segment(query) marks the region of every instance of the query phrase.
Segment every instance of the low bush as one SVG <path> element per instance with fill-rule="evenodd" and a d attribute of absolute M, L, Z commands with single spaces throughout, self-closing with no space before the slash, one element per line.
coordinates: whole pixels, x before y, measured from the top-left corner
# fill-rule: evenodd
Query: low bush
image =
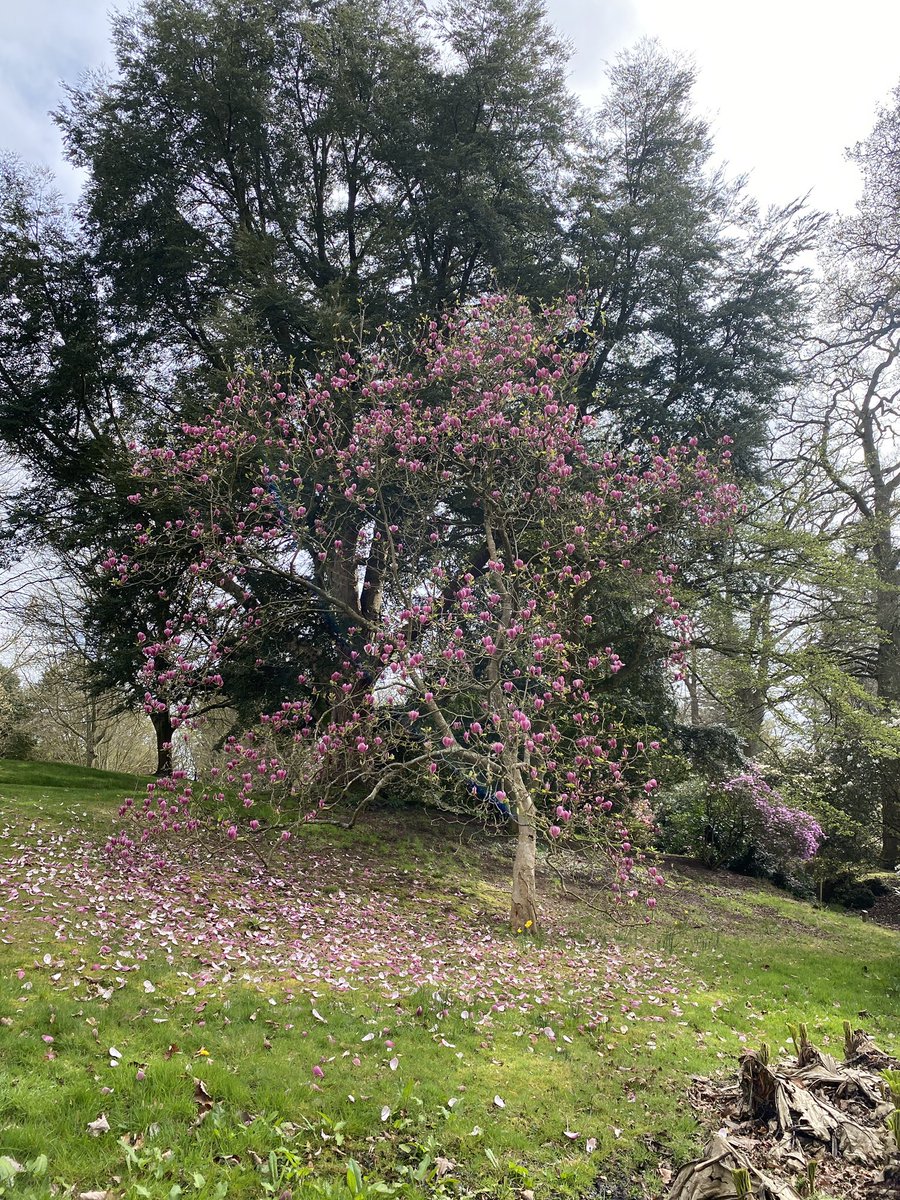
<path fill-rule="evenodd" d="M 660 849 L 690 855 L 708 867 L 723 867 L 743 873 L 765 877 L 792 890 L 809 891 L 809 881 L 805 866 L 814 856 L 824 837 L 822 828 L 813 816 L 801 809 L 793 808 L 753 769 L 727 779 L 711 782 L 694 778 L 678 786 L 658 802 L 657 810 L 660 832 Z"/>

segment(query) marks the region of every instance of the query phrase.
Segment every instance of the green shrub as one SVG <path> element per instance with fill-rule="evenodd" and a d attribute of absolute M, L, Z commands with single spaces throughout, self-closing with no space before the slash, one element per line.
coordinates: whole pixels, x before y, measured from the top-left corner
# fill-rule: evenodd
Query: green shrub
<path fill-rule="evenodd" d="M 675 787 L 657 805 L 661 849 L 688 854 L 702 864 L 711 867 L 725 867 L 743 873 L 766 877 L 792 890 L 809 891 L 809 879 L 804 867 L 814 856 L 824 837 L 820 824 L 806 811 L 790 807 L 757 771 L 751 769 L 731 778 L 709 783 L 695 778 Z"/>

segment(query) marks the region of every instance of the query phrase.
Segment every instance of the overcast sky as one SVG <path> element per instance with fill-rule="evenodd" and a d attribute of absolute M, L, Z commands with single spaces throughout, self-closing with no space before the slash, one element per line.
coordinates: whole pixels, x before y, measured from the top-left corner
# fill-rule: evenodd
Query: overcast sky
<path fill-rule="evenodd" d="M 826 210 L 848 209 L 856 196 L 856 172 L 843 158 L 844 148 L 867 134 L 876 108 L 900 80 L 900 5 L 894 0 L 856 0 L 850 5 L 820 0 L 549 0 L 550 15 L 575 45 L 571 82 L 588 103 L 603 95 L 605 61 L 643 35 L 657 36 L 666 47 L 693 54 L 699 70 L 697 98 L 702 111 L 712 120 L 718 150 L 736 172 L 750 173 L 751 190 L 764 203 L 783 202 L 811 190 L 814 204 Z M 60 99 L 60 80 L 74 81 L 84 69 L 107 61 L 107 0 L 0 0 L 0 147 L 57 169 L 63 189 L 73 195 L 78 180 L 62 162 L 58 135 L 46 114 Z"/>

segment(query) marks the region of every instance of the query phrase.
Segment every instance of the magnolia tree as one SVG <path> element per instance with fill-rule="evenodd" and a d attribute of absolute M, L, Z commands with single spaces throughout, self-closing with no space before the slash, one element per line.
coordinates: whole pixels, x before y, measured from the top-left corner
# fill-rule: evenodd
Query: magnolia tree
<path fill-rule="evenodd" d="M 667 640 L 676 666 L 689 629 L 674 587 L 679 563 L 721 532 L 738 502 L 735 488 L 693 444 L 633 456 L 607 448 L 599 420 L 581 415 L 575 394 L 582 358 L 569 348 L 575 320 L 567 307 L 534 315 L 516 301 L 490 297 L 430 328 L 414 355 L 401 363 L 385 352 L 346 356 L 329 378 L 317 376 L 293 392 L 268 376 L 235 382 L 224 401 L 199 424 L 181 427 L 171 445 L 139 451 L 137 505 L 179 502 L 184 518 L 136 530 L 135 552 L 125 564 L 110 557 L 109 570 L 141 574 L 156 538 L 194 546 L 192 609 L 166 637 L 145 643 L 148 707 L 227 680 L 229 655 L 295 620 L 326 623 L 340 654 L 298 674 L 295 692 L 227 747 L 221 773 L 206 786 L 160 780 L 136 808 L 153 825 L 171 831 L 196 828 L 200 797 L 217 801 L 231 837 L 291 836 L 300 822 L 322 818 L 336 803 L 362 804 L 409 772 L 427 794 L 429 778 L 474 806 L 505 814 L 517 830 L 510 913 L 515 928 L 536 923 L 535 867 L 538 841 L 600 846 L 610 855 L 612 893 L 622 900 L 638 895 L 631 820 L 647 820 L 651 745 L 626 745 L 612 722 L 609 685 L 624 664 L 604 638 L 604 600 L 614 595 Z M 191 721 L 191 703 L 183 703 L 178 717 Z"/>

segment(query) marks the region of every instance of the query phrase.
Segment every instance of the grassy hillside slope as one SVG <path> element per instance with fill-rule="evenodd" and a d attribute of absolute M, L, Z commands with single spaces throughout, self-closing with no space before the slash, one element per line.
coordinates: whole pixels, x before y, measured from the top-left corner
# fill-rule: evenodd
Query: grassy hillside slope
<path fill-rule="evenodd" d="M 537 939 L 513 937 L 505 929 L 507 847 L 428 820 L 381 813 L 353 832 L 319 828 L 263 866 L 213 837 L 130 862 L 103 855 L 121 797 L 142 787 L 140 780 L 55 765 L 2 763 L 0 774 L 0 1193 L 39 1197 L 101 1191 L 111 1197 L 339 1197 L 362 1196 L 528 1198 L 658 1194 L 669 1170 L 692 1154 L 701 1135 L 686 1099 L 692 1077 L 731 1069 L 742 1047 L 764 1041 L 784 1046 L 789 1023 L 806 1022 L 819 1044 L 839 1044 L 843 1018 L 868 1029 L 887 1049 L 900 1049 L 900 935 L 849 915 L 822 911 L 746 880 L 696 871 L 673 873 L 652 926 L 617 927 L 593 908 L 596 896 L 565 894 L 545 879 L 547 930 Z"/>

